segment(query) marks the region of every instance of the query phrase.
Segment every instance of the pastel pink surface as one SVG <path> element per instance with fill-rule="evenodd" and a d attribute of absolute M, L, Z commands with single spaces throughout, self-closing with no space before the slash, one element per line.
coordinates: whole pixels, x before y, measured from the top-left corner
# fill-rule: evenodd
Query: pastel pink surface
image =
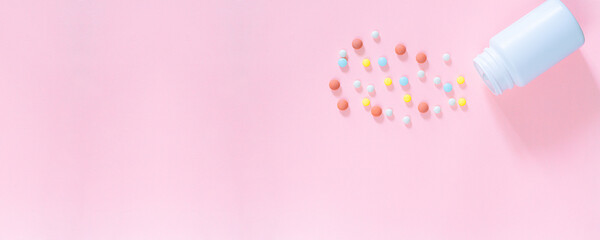
<path fill-rule="evenodd" d="M 0 239 L 474 239 L 600 239 L 600 63 L 599 2 L 591 0 L 564 0 L 582 25 L 587 44 L 526 87 L 511 90 L 495 98 L 478 78 L 471 60 L 487 46 L 488 39 L 542 2 L 535 0 L 477 1 L 464 0 L 450 1 L 268 1 L 264 0 L 174 1 L 22 1 L 5 1 L 0 8 L 0 107 L 3 111 L 0 129 Z M 360 104 L 368 84 L 374 84 L 376 91 L 371 104 L 394 108 L 394 117 L 375 118 Z M 420 50 L 428 55 L 425 80 L 417 80 L 415 55 Z M 422 101 L 442 106 L 442 116 L 419 114 L 415 106 Z M 448 96 L 431 82 L 435 75 L 454 85 L 454 96 Z M 448 97 L 466 97 L 469 108 L 448 108 Z M 337 67 L 338 50 L 348 50 L 348 69 Z M 363 39 L 365 52 L 358 53 L 350 46 L 355 36 Z M 340 79 L 342 89 L 332 93 L 327 84 L 332 77 Z M 335 106 L 340 97 L 349 100 L 349 110 L 340 113 Z M 400 42 L 407 46 L 407 55 L 397 58 L 393 47 Z M 403 75 L 409 76 L 410 88 L 402 88 L 397 81 Z M 371 58 L 372 68 L 368 73 L 360 63 L 363 57 Z M 414 105 L 408 106 L 401 99 L 404 92 L 411 93 Z M 381 69 L 376 63 L 379 56 L 386 56 L 389 67 Z M 364 89 L 356 92 L 351 83 L 361 78 Z M 445 65 L 440 56 L 448 51 L 453 63 Z M 458 74 L 466 77 L 466 87 L 455 84 Z M 381 32 L 377 43 L 369 36 L 372 29 Z M 395 81 L 390 89 L 382 83 L 388 75 Z M 413 117 L 408 128 L 401 121 L 404 114 Z"/>

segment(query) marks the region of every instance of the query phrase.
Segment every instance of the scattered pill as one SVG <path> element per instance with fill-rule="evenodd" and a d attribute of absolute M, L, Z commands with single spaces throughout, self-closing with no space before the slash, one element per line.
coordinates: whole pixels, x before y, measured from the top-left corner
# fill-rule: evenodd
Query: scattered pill
<path fill-rule="evenodd" d="M 348 107 L 348 102 L 344 99 L 340 99 L 337 104 L 338 109 L 344 111 L 342 110 L 346 110 Z"/>
<path fill-rule="evenodd" d="M 434 84 L 438 85 L 439 83 L 440 85 L 441 81 L 440 77 L 435 77 L 433 80 Z"/>
<path fill-rule="evenodd" d="M 416 61 L 421 64 L 426 62 L 427 60 L 427 56 L 423 53 L 421 52 L 417 54 L 416 57 Z"/>
<path fill-rule="evenodd" d="M 396 54 L 400 55 L 404 55 L 406 51 L 406 49 L 405 45 L 401 44 L 397 44 L 395 47 L 395 50 Z"/>
<path fill-rule="evenodd" d="M 463 84 L 465 82 L 465 78 L 463 76 L 459 76 L 457 79 L 457 83 L 459 84 Z"/>
<path fill-rule="evenodd" d="M 448 102 L 450 106 L 454 106 L 456 103 L 456 99 L 452 98 L 451 97 L 448 101 Z"/>
<path fill-rule="evenodd" d="M 453 88 L 451 84 L 449 83 L 445 83 L 443 86 L 444 91 L 447 92 L 451 92 Z"/>
<path fill-rule="evenodd" d="M 405 116 L 404 118 L 403 116 L 403 121 L 405 124 L 409 124 L 411 120 L 409 116 Z"/>
<path fill-rule="evenodd" d="M 411 100 L 411 96 L 409 94 L 405 94 L 407 95 L 404 95 L 403 100 L 406 102 L 410 102 Z"/>
<path fill-rule="evenodd" d="M 330 89 L 335 90 L 337 90 L 340 86 L 340 82 L 336 79 L 332 79 L 329 83 L 329 85 Z"/>
<path fill-rule="evenodd" d="M 362 63 L 364 67 L 369 67 L 370 65 L 370 60 L 366 58 L 364 59 L 363 59 Z"/>
<path fill-rule="evenodd" d="M 367 89 L 368 92 L 374 92 L 375 89 L 373 85 L 368 85 L 366 89 Z"/>
<path fill-rule="evenodd" d="M 343 68 L 344 67 L 348 66 L 347 65 L 347 60 L 344 58 L 340 58 L 338 61 L 338 65 Z"/>
<path fill-rule="evenodd" d="M 433 112 L 437 114 L 439 114 L 441 111 L 441 107 L 437 105 L 433 107 Z"/>
<path fill-rule="evenodd" d="M 424 78 L 425 76 L 425 72 L 423 70 L 419 70 L 417 73 L 417 76 L 420 78 Z"/>
<path fill-rule="evenodd" d="M 386 109 L 385 111 L 385 115 L 388 116 L 388 117 L 393 115 L 393 110 L 391 109 Z"/>
<path fill-rule="evenodd" d="M 384 66 L 388 65 L 387 64 L 387 59 L 384 57 L 380 57 L 378 60 L 378 64 L 383 67 Z"/>
<path fill-rule="evenodd" d="M 346 50 L 343 49 L 339 51 L 339 55 L 341 58 L 345 58 L 347 55 L 347 54 Z"/>
<path fill-rule="evenodd" d="M 406 86 L 409 82 L 408 83 L 408 78 L 404 76 L 400 78 L 399 83 L 401 86 Z"/>
<path fill-rule="evenodd" d="M 426 113 L 429 109 L 429 107 L 427 103 L 424 102 L 420 102 L 422 103 L 419 103 L 418 107 L 418 111 L 422 113 Z"/>
<path fill-rule="evenodd" d="M 369 106 L 370 104 L 370 100 L 367 98 L 363 98 L 362 102 L 363 106 Z"/>
<path fill-rule="evenodd" d="M 448 53 L 444 53 L 442 57 L 443 59 L 443 61 L 448 62 L 450 59 L 450 55 Z"/>
<path fill-rule="evenodd" d="M 464 98 L 459 98 L 458 103 L 461 107 L 462 106 L 466 105 L 466 99 Z"/>
<path fill-rule="evenodd" d="M 371 34 L 372 38 L 376 39 L 379 38 L 379 32 L 377 31 L 373 31 Z"/>
<path fill-rule="evenodd" d="M 384 83 L 386 86 L 390 86 L 392 83 L 392 79 L 390 78 L 386 78 L 384 79 Z"/>
<path fill-rule="evenodd" d="M 382 110 L 381 107 L 377 106 L 375 106 L 371 108 L 371 114 L 376 117 L 380 116 L 382 114 Z"/>
<path fill-rule="evenodd" d="M 352 42 L 352 47 L 355 49 L 360 49 L 363 45 L 363 44 L 362 40 L 361 40 L 357 38 L 358 39 L 354 39 Z"/>
<path fill-rule="evenodd" d="M 361 83 L 360 80 L 355 80 L 357 81 L 354 81 L 353 85 L 356 89 L 357 88 L 361 87 Z"/>

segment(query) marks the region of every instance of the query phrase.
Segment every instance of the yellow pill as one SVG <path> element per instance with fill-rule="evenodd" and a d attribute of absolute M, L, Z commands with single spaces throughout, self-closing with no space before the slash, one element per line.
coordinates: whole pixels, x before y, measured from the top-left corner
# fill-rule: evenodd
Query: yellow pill
<path fill-rule="evenodd" d="M 362 101 L 362 104 L 365 106 L 369 106 L 370 104 L 370 100 L 368 98 L 364 98 Z"/>
<path fill-rule="evenodd" d="M 458 103 L 461 107 L 462 106 L 466 105 L 466 99 L 464 98 L 459 98 Z"/>
<path fill-rule="evenodd" d="M 370 65 L 370 60 L 366 58 L 364 59 L 363 59 L 362 63 L 364 67 L 369 67 Z"/>
<path fill-rule="evenodd" d="M 459 76 L 457 79 L 457 83 L 459 84 L 463 84 L 465 82 L 465 78 L 463 76 Z"/>
<path fill-rule="evenodd" d="M 409 94 L 405 94 L 403 98 L 405 102 L 410 102 L 411 100 L 411 96 Z"/>
<path fill-rule="evenodd" d="M 386 86 L 390 86 L 392 83 L 392 79 L 390 78 L 386 78 L 384 79 L 384 83 Z"/>

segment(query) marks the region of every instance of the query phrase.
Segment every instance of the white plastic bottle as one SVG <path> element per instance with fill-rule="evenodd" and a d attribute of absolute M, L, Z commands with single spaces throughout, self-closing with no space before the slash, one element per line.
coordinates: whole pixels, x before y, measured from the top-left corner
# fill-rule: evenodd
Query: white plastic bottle
<path fill-rule="evenodd" d="M 491 91 L 497 96 L 505 90 L 510 89 L 515 85 L 522 87 L 579 48 L 585 42 L 583 33 L 575 18 L 563 3 L 559 0 L 548 0 L 490 39 L 489 48 L 487 48 L 473 60 L 478 72 Z"/>

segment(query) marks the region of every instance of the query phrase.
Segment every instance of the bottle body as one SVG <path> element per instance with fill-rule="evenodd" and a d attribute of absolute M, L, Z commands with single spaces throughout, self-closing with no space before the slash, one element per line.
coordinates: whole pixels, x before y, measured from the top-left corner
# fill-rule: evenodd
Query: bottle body
<path fill-rule="evenodd" d="M 583 33 L 575 18 L 563 3 L 559 0 L 548 0 L 514 23 L 490 39 L 490 46 L 474 59 L 475 67 L 486 84 L 493 93 L 497 95 L 515 86 L 522 87 L 579 48 L 585 42 Z"/>

